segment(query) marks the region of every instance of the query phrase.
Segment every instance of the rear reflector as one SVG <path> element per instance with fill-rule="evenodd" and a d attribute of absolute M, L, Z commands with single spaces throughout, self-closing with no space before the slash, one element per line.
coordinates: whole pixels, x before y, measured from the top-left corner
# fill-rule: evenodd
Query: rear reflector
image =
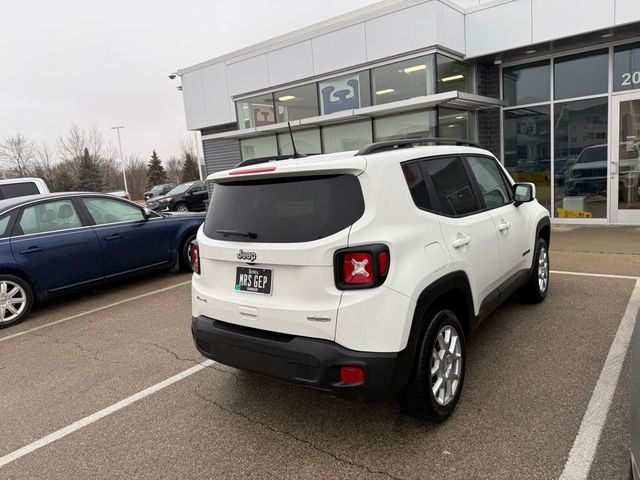
<path fill-rule="evenodd" d="M 340 373 L 341 383 L 350 385 L 359 384 L 363 383 L 364 379 L 364 370 L 360 367 L 344 367 L 344 366 L 340 368 Z"/>
<path fill-rule="evenodd" d="M 194 273 L 200 274 L 200 269 L 199 248 L 197 242 L 192 242 L 189 247 L 191 268 Z"/>
<path fill-rule="evenodd" d="M 260 173 L 271 172 L 276 170 L 276 166 L 273 166 L 269 167 L 265 167 L 249 169 L 244 169 L 234 170 L 230 172 L 229 171 L 229 175 L 238 175 L 251 174 Z"/>
<path fill-rule="evenodd" d="M 387 252 L 383 252 L 378 255 L 379 271 L 380 275 L 386 275 L 388 269 L 389 261 L 389 253 Z"/>

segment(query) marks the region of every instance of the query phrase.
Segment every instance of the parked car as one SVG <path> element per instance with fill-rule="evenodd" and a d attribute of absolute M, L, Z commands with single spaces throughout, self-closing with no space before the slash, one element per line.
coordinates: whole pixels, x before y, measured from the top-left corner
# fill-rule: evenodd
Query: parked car
<path fill-rule="evenodd" d="M 124 190 L 115 190 L 117 191 L 112 191 L 106 192 L 104 193 L 128 200 L 130 200 L 130 197 L 128 193 Z"/>
<path fill-rule="evenodd" d="M 145 192 L 143 196 L 145 201 L 149 200 L 151 198 L 165 195 L 167 193 L 171 190 L 176 187 L 176 183 L 166 183 L 164 184 L 156 185 L 152 187 L 149 191 Z"/>
<path fill-rule="evenodd" d="M 567 194 L 576 195 L 587 193 L 603 193 L 607 191 L 608 148 L 607 144 L 588 146 L 582 150 L 577 160 L 568 167 L 566 171 L 565 179 Z M 637 144 L 631 144 L 628 149 L 626 143 L 620 143 L 620 149 L 619 172 L 618 176 L 619 200 L 624 201 L 634 201 L 638 188 L 640 172 L 640 151 Z"/>
<path fill-rule="evenodd" d="M 44 180 L 40 178 L 28 177 L 19 178 L 0 180 L 0 200 L 30 195 L 49 193 L 49 189 Z"/>
<path fill-rule="evenodd" d="M 208 190 L 206 181 L 196 181 L 181 184 L 169 191 L 166 195 L 158 197 L 154 197 L 147 201 L 147 207 L 155 211 L 175 211 L 179 212 L 198 211 L 206 211 L 205 200 L 208 200 Z"/>
<path fill-rule="evenodd" d="M 331 391 L 354 399 L 372 399 L 396 394 L 405 413 L 440 423 L 452 413 L 460 395 L 465 375 L 466 339 L 485 318 L 517 290 L 527 302 L 543 302 L 549 286 L 549 212 L 535 200 L 535 185 L 515 182 L 490 152 L 462 141 L 428 139 L 385 142 L 370 145 L 357 152 L 346 152 L 251 165 L 209 175 L 214 184 L 207 218 L 192 247 L 192 333 L 197 349 L 205 356 L 225 364 L 297 384 Z"/>
<path fill-rule="evenodd" d="M 189 246 L 204 218 L 203 214 L 155 213 L 132 202 L 109 195 L 97 193 L 60 193 L 28 196 L 0 201 L 0 294 L 0 328 L 7 327 L 26 319 L 35 301 L 139 273 L 159 269 L 178 268 L 189 264 Z"/>

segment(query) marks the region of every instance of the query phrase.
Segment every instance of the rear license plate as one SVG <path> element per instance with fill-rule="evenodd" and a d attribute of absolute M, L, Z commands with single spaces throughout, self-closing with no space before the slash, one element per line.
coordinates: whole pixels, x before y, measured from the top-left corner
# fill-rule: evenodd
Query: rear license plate
<path fill-rule="evenodd" d="M 272 269 L 265 269 L 245 267 L 237 267 L 236 273 L 235 290 L 271 295 L 272 281 Z"/>

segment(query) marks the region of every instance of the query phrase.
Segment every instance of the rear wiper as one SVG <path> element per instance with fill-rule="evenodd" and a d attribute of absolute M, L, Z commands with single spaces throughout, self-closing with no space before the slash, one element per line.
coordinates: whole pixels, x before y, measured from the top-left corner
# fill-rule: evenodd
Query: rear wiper
<path fill-rule="evenodd" d="M 247 232 L 235 230 L 228 230 L 220 229 L 215 231 L 226 236 L 230 235 L 234 235 L 246 237 L 251 238 L 257 238 L 257 234 L 253 232 Z"/>

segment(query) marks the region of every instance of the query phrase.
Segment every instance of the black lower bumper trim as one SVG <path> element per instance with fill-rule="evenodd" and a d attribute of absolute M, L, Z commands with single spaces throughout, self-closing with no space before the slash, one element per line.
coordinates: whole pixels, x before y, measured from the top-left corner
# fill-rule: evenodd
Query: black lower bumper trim
<path fill-rule="evenodd" d="M 395 392 L 397 386 L 395 380 L 398 353 L 374 353 L 349 350 L 331 341 L 294 336 L 234 325 L 202 316 L 192 318 L 192 334 L 197 348 L 203 355 L 220 363 L 237 368 L 250 371 L 292 383 L 334 392 L 342 396 L 359 400 L 372 400 L 385 397 Z M 340 366 L 360 366 L 364 372 L 364 380 L 361 384 L 349 385 L 342 383 L 340 379 Z"/>

